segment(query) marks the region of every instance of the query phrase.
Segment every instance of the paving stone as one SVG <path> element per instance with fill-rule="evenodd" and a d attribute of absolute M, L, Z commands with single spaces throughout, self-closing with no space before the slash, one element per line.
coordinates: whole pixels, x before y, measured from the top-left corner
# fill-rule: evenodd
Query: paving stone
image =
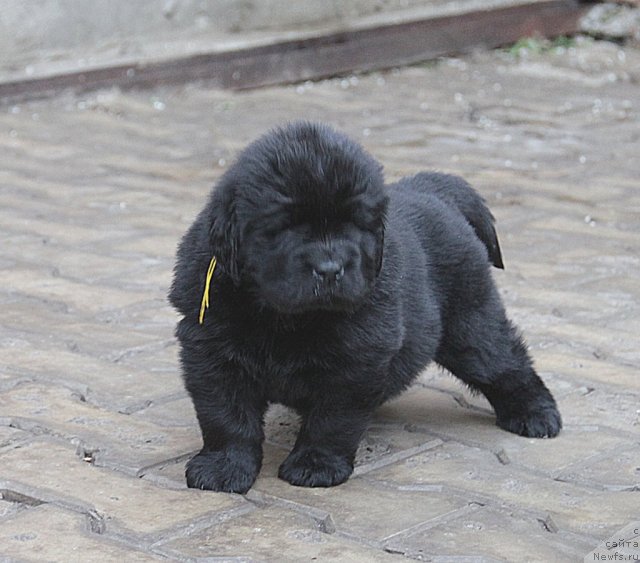
<path fill-rule="evenodd" d="M 398 424 L 374 423 L 367 429 L 356 455 L 355 466 L 355 474 L 363 474 L 375 468 L 398 460 L 433 446 L 439 442 L 438 438 L 420 433 L 404 431 Z M 180 457 L 174 469 L 171 462 L 145 472 L 146 476 L 154 475 L 179 482 L 183 481 L 183 461 L 186 447 L 188 452 L 200 450 L 201 442 L 196 418 L 190 398 L 181 398 L 167 403 L 161 403 L 135 413 L 133 417 L 151 421 L 161 426 L 182 426 L 190 429 L 186 436 L 198 435 L 198 439 L 185 442 L 186 446 L 176 457 Z M 265 457 L 262 472 L 270 471 L 272 475 L 277 475 L 277 469 L 288 453 L 293 448 L 299 427 L 299 419 L 295 412 L 281 405 L 270 405 L 265 417 Z"/>
<path fill-rule="evenodd" d="M 13 514 L 17 509 L 18 505 L 16 503 L 8 502 L 0 499 L 0 520 L 1 520 L 9 515 Z"/>
<path fill-rule="evenodd" d="M 399 397 L 385 404 L 376 411 L 375 417 L 377 421 L 392 424 L 401 424 L 410 431 L 423 432 L 438 436 L 442 435 L 448 437 L 451 433 L 458 438 L 463 438 L 463 432 L 472 439 L 489 442 L 490 440 L 511 439 L 510 435 L 499 430 L 495 425 L 495 416 L 488 408 L 481 410 L 462 405 L 451 392 L 415 385 L 405 392 Z"/>
<path fill-rule="evenodd" d="M 584 386 L 580 393 L 567 398 L 563 404 L 563 412 L 568 422 L 588 424 L 596 422 L 604 426 L 637 436 L 640 428 L 640 393 L 626 390 L 622 388 L 599 388 L 594 386 Z"/>
<path fill-rule="evenodd" d="M 625 450 L 618 450 L 600 455 L 595 458 L 561 472 L 557 478 L 561 480 L 583 483 L 596 488 L 602 487 L 607 490 L 620 491 L 632 491 L 636 493 L 640 490 L 640 444 L 636 442 Z"/>
<path fill-rule="evenodd" d="M 177 427 L 194 427 L 198 428 L 197 420 L 192 400 L 188 397 L 187 392 L 183 390 L 176 394 L 167 398 L 154 401 L 148 406 L 131 414 L 134 419 L 151 422 L 160 426 Z"/>
<path fill-rule="evenodd" d="M 245 557 L 258 561 L 301 561 L 306 560 L 359 562 L 364 561 L 398 561 L 404 558 L 361 545 L 320 530 L 317 522 L 308 515 L 278 507 L 271 506 L 257 509 L 237 518 L 199 531 L 193 535 L 156 546 L 160 550 L 168 554 L 177 554 L 197 559 L 235 557 Z"/>
<path fill-rule="evenodd" d="M 385 556 L 384 545 L 411 556 L 437 560 L 579 560 L 603 539 L 637 519 L 637 457 L 640 387 L 637 335 L 640 330 L 640 206 L 638 150 L 640 51 L 634 47 L 573 38 L 568 46 L 531 52 L 495 51 L 384 72 L 239 93 L 212 90 L 202 83 L 137 91 L 109 90 L 75 97 L 68 95 L 0 108 L 0 308 L 0 487 L 10 492 L 0 503 L 7 510 L 3 522 L 45 510 L 104 513 L 105 532 L 91 538 L 125 550 L 119 560 L 134 559 L 140 546 L 162 540 L 167 556 L 179 558 L 224 556 L 274 560 L 279 553 L 306 553 L 322 559 L 342 553 L 363 561 Z M 405 396 L 380 409 L 358 452 L 356 473 L 349 483 L 332 490 L 297 489 L 277 479 L 277 469 L 295 440 L 297 418 L 283 408 L 268 412 L 264 467 L 256 486 L 247 497 L 184 490 L 184 462 L 201 445 L 192 407 L 183 389 L 173 332 L 177 316 L 166 301 L 177 243 L 214 184 L 244 145 L 273 125 L 301 117 L 330 122 L 358 140 L 383 163 L 389 181 L 427 168 L 463 175 L 483 194 L 495 215 L 507 270 L 493 272 L 510 316 L 522 329 L 540 373 L 558 399 L 566 428 L 555 440 L 529 440 L 500 431 L 485 399 L 470 395 L 452 378 L 432 367 Z M 82 462 L 75 442 L 100 446 L 93 463 L 109 462 L 109 469 Z M 52 561 L 65 544 L 64 533 L 47 537 Z M 336 533 L 318 531 L 319 514 L 333 522 Z M 46 499 L 37 507 L 10 499 Z"/>
<path fill-rule="evenodd" d="M 156 398 L 173 394 L 182 391 L 183 387 L 178 375 L 176 366 L 175 371 L 153 370 L 148 364 L 142 365 L 99 359 L 67 349 L 45 346 L 21 339 L 16 345 L 0 348 L 0 360 L 9 372 L 19 377 L 25 376 L 63 385 L 77 391 L 85 396 L 87 400 L 97 404 L 113 406 L 124 412 L 140 409 Z M 152 372 L 153 377 L 144 377 Z M 109 376 L 103 377 L 106 372 Z"/>
<path fill-rule="evenodd" d="M 184 390 L 171 400 L 163 401 L 157 401 L 148 407 L 135 412 L 133 416 L 142 420 L 147 420 L 162 426 L 181 426 L 199 428 L 193 404 Z M 283 448 L 292 448 L 299 428 L 299 419 L 295 412 L 285 406 L 277 404 L 271 404 L 268 409 L 264 418 L 266 441 Z"/>
<path fill-rule="evenodd" d="M 196 448 L 192 453 L 181 458 L 175 459 L 169 459 L 162 463 L 145 468 L 138 473 L 140 477 L 153 483 L 159 486 L 178 490 L 187 488 L 186 482 L 185 471 L 186 462 L 200 449 Z"/>
<path fill-rule="evenodd" d="M 376 466 L 391 463 L 400 458 L 412 455 L 406 452 L 425 447 L 432 447 L 435 438 L 412 432 L 405 431 L 398 425 L 372 422 L 363 437 L 356 454 L 355 465 L 355 474 L 362 474 Z M 294 411 L 280 405 L 271 405 L 265 417 L 265 433 L 266 441 L 288 452 L 293 448 L 300 425 L 299 418 Z"/>
<path fill-rule="evenodd" d="M 612 451 L 616 448 L 628 444 L 628 438 L 618 436 L 611 431 L 600 430 L 596 425 L 585 423 L 564 428 L 558 437 L 551 439 L 541 439 L 521 437 L 504 431 L 495 426 L 494 414 L 489 415 L 475 409 L 461 407 L 449 394 L 426 388 L 414 387 L 400 397 L 379 408 L 378 417 L 385 420 L 395 422 L 403 421 L 409 429 L 428 432 L 434 435 L 495 451 L 505 451 L 512 462 L 536 470 L 552 474 L 566 466 L 601 451 Z M 562 400 L 559 408 L 562 412 Z"/>
<path fill-rule="evenodd" d="M 121 305 L 131 305 L 143 299 L 144 293 L 137 295 L 130 292 L 101 285 L 98 290 L 96 286 L 85 283 L 53 276 L 44 276 L 41 272 L 16 268 L 3 274 L 3 281 L 10 286 L 20 287 L 22 291 L 27 293 L 38 299 L 51 300 L 62 299 L 72 310 L 82 310 L 94 313 L 100 313 L 112 307 L 114 303 Z"/>
<path fill-rule="evenodd" d="M 188 454 L 175 459 L 169 459 L 154 466 L 148 467 L 139 473 L 145 479 L 164 486 L 176 489 L 186 488 L 185 473 L 185 467 L 186 463 L 191 456 L 199 451 L 202 446 L 201 442 Z M 278 445 L 273 444 L 269 442 L 265 442 L 263 446 L 263 462 L 260 475 L 276 479 L 278 467 L 286 457 L 288 453 L 288 449 Z"/>
<path fill-rule="evenodd" d="M 453 439 L 495 450 L 507 447 L 516 450 L 522 447 L 527 439 L 513 435 L 498 428 L 495 424 L 495 415 L 487 409 L 483 410 L 462 406 L 451 393 L 429 388 L 414 386 L 398 398 L 383 405 L 376 413 L 376 419 L 389 423 L 402 424 L 410 431 L 442 437 L 444 439 Z"/>
<path fill-rule="evenodd" d="M 98 563 L 107 562 L 136 561 L 144 562 L 164 560 L 166 558 L 137 550 L 130 545 L 122 545 L 102 535 L 89 532 L 87 517 L 47 504 L 23 510 L 8 520 L 1 521 L 0 530 L 1 555 L 12 560 L 27 561 L 58 561 L 79 562 L 89 561 Z"/>
<path fill-rule="evenodd" d="M 272 444 L 287 450 L 291 450 L 295 442 L 300 426 L 300 418 L 293 410 L 281 405 L 274 404 L 270 405 L 265 416 L 265 439 Z"/>
<path fill-rule="evenodd" d="M 86 317 L 82 318 L 76 314 L 62 313 L 40 306 L 31 305 L 31 309 L 38 312 L 37 316 L 32 314 L 27 314 L 27 308 L 9 308 L 5 317 L 5 322 L 10 323 L 14 329 L 12 341 L 18 338 L 34 342 L 43 347 L 55 346 L 79 353 L 107 360 L 117 360 L 138 349 L 146 347 L 157 349 L 159 345 L 157 336 L 140 330 L 117 331 L 111 324 L 103 323 L 97 323 L 92 319 Z M 65 330 L 61 333 L 39 334 L 38 329 L 43 325 L 52 326 L 64 322 Z"/>
<path fill-rule="evenodd" d="M 8 422 L 4 417 L 0 417 L 0 450 L 6 446 L 10 446 L 16 442 L 30 439 L 30 437 L 28 433 L 16 428 L 5 426 Z M 0 405 L 4 406 L 1 399 L 0 400 Z"/>
<path fill-rule="evenodd" d="M 26 382 L 30 381 L 30 379 L 26 377 L 16 377 L 15 375 L 7 373 L 3 370 L 0 374 L 0 391 L 3 391 L 9 389 Z M 3 345 L 11 345 L 11 339 L 3 339 Z"/>
<path fill-rule="evenodd" d="M 607 356 L 611 353 L 597 346 L 593 346 L 587 351 L 579 348 L 574 344 L 564 346 L 550 334 L 545 334 L 544 337 L 547 342 L 553 339 L 556 343 L 552 349 L 542 350 L 537 354 L 538 365 L 546 371 L 562 374 L 566 377 L 587 386 L 597 386 L 603 384 L 610 386 L 619 386 L 620 390 L 638 391 L 636 386 L 637 372 L 634 366 L 615 358 L 604 361 L 595 356 Z"/>
<path fill-rule="evenodd" d="M 432 519 L 448 515 L 467 506 L 468 501 L 444 491 L 402 491 L 395 487 L 387 487 L 382 484 L 373 484 L 361 478 L 356 477 L 337 487 L 327 489 L 319 488 L 308 489 L 295 487 L 263 471 L 254 486 L 255 491 L 299 505 L 321 510 L 330 514 L 336 530 L 349 537 L 358 537 L 375 542 L 406 529 Z"/>
<path fill-rule="evenodd" d="M 471 392 L 467 386 L 458 379 L 433 363 L 432 366 L 423 372 L 416 381 L 416 386 L 450 394 L 457 403 L 464 408 L 470 408 L 488 414 L 493 414 L 493 409 L 487 399 L 480 393 Z M 566 377 L 561 372 L 537 370 L 539 374 L 556 399 L 562 401 L 576 393 L 581 393 L 584 387 L 580 382 Z"/>
<path fill-rule="evenodd" d="M 612 355 L 614 351 L 619 354 L 634 348 L 634 342 L 635 336 L 629 331 L 603 331 L 595 326 L 588 326 L 566 323 L 560 325 L 549 327 L 549 335 L 561 338 L 569 338 L 574 342 L 576 342 L 595 351 L 601 350 Z M 622 379 L 621 384 L 628 383 Z"/>
<path fill-rule="evenodd" d="M 356 454 L 354 475 L 362 475 L 379 467 L 391 464 L 410 456 L 437 446 L 441 443 L 440 439 L 426 434 L 411 432 L 401 429 L 394 425 L 373 423 L 364 435 Z"/>
<path fill-rule="evenodd" d="M 417 490 L 441 487 L 452 487 L 489 505 L 496 506 L 506 505 L 536 512 L 542 518 L 548 513 L 559 529 L 602 539 L 625 524 L 637 505 L 635 493 L 595 490 L 549 478 L 543 478 L 522 468 L 514 467 L 504 451 L 492 452 L 450 441 L 440 446 L 369 474 L 367 478 L 391 483 L 405 490 Z"/>
<path fill-rule="evenodd" d="M 521 516 L 516 513 L 483 508 L 479 508 L 454 520 L 432 527 L 426 530 L 421 529 L 392 539 L 386 542 L 386 548 L 405 555 L 413 559 L 428 560 L 435 556 L 482 556 L 507 561 L 540 561 L 559 562 L 580 560 L 594 545 L 586 540 L 576 540 L 571 534 L 551 533 L 545 530 L 542 523 L 534 518 Z"/>
<path fill-rule="evenodd" d="M 565 467 L 573 463 L 587 461 L 596 452 L 612 452 L 631 443 L 629 439 L 609 430 L 593 425 L 585 424 L 572 426 L 565 425 L 560 435 L 553 439 L 546 439 L 524 438 L 527 444 L 505 444 L 504 450 L 512 461 L 524 467 L 555 475 Z"/>
<path fill-rule="evenodd" d="M 35 497 L 62 502 L 94 511 L 100 514 L 108 532 L 147 534 L 160 534 L 163 530 L 188 523 L 197 518 L 216 514 L 243 506 L 244 501 L 240 496 L 223 494 L 216 495 L 197 490 L 177 491 L 160 488 L 144 480 L 134 479 L 109 470 L 92 466 L 77 457 L 73 449 L 59 444 L 51 440 L 44 440 L 5 452 L 0 457 L 3 476 L 10 475 L 23 486 L 31 488 Z M 11 487 L 5 483 L 2 488 Z"/>
<path fill-rule="evenodd" d="M 65 388 L 32 384 L 25 384 L 3 393 L 0 398 L 13 425 L 32 432 L 48 434 L 61 437 L 88 451 L 94 465 L 112 468 L 135 475 L 144 467 L 157 464 L 168 458 L 182 456 L 199 447 L 201 440 L 197 423 L 189 427 L 169 428 L 133 419 L 128 415 L 113 412 L 88 404 Z"/>
<path fill-rule="evenodd" d="M 95 284 L 101 280 L 110 276 L 116 271 L 128 273 L 135 270 L 136 265 L 121 257 L 97 255 L 88 248 L 82 249 L 73 248 L 72 245 L 53 242 L 49 240 L 43 241 L 42 237 L 29 233 L 29 235 L 19 234 L 14 235 L 9 240 L 14 243 L 4 253 L 4 258 L 12 260 L 14 270 L 18 265 L 41 276 L 45 279 L 50 275 L 72 281 L 80 281 L 89 285 Z M 43 260 L 41 255 L 44 243 L 49 251 L 48 257 Z M 38 269 L 34 269 L 34 263 L 38 264 Z"/>

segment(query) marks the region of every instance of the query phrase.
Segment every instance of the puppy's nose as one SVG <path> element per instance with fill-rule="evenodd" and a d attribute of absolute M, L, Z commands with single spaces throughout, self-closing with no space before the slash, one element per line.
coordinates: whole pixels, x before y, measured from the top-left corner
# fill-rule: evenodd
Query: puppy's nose
<path fill-rule="evenodd" d="M 314 277 L 315 277 L 325 283 L 334 283 L 340 280 L 344 274 L 344 267 L 338 262 L 334 260 L 326 260 L 316 265 L 313 270 Z"/>

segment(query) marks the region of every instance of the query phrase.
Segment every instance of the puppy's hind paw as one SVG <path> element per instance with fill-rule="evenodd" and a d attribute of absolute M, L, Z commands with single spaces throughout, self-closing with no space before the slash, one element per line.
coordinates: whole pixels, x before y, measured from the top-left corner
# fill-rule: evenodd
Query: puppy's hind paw
<path fill-rule="evenodd" d="M 529 409 L 525 412 L 512 414 L 511 416 L 498 416 L 497 421 L 497 425 L 507 431 L 523 436 L 541 438 L 551 438 L 557 436 L 562 427 L 562 422 L 560 414 L 554 403 L 549 403 L 537 407 Z"/>
<path fill-rule="evenodd" d="M 286 460 L 280 465 L 278 476 L 292 485 L 310 487 L 328 487 L 340 484 L 346 481 L 353 471 L 353 464 L 346 458 L 318 448 L 303 448 L 292 451 Z"/>
<path fill-rule="evenodd" d="M 202 451 L 195 456 L 187 463 L 185 474 L 188 488 L 245 494 L 256 480 L 260 467 L 260 459 L 243 450 L 231 450 L 227 449 L 216 451 Z"/>

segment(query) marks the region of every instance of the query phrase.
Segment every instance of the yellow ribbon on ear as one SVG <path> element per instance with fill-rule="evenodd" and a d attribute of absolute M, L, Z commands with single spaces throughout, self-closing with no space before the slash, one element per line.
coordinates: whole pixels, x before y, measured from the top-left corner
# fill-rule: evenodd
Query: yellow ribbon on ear
<path fill-rule="evenodd" d="M 204 321 L 205 310 L 209 308 L 209 302 L 210 284 L 217 262 L 215 255 L 211 260 L 209 266 L 207 273 L 206 278 L 205 286 L 200 310 L 199 319 L 199 324 L 202 325 Z"/>

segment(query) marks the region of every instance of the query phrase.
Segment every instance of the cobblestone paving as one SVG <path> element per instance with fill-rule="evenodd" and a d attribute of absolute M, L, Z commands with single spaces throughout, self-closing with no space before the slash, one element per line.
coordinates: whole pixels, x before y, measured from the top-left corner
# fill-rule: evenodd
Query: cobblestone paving
<path fill-rule="evenodd" d="M 107 91 L 81 98 L 67 97 L 0 108 L 0 559 L 38 561 L 264 560 L 375 561 L 579 561 L 602 541 L 640 517 L 640 283 L 640 51 L 599 42 L 581 42 L 572 48 L 517 57 L 507 53 L 489 53 L 384 73 L 241 93 L 213 91 L 201 85 L 133 93 Z M 330 490 L 294 488 L 276 478 L 277 467 L 292 444 L 297 421 L 284 407 L 273 407 L 268 414 L 264 467 L 254 488 L 246 497 L 185 489 L 183 463 L 201 445 L 198 428 L 179 376 L 173 332 L 176 316 L 166 301 L 176 243 L 204 201 L 205 195 L 239 148 L 273 124 L 299 117 L 327 120 L 359 139 L 385 166 L 388 179 L 428 168 L 462 174 L 484 194 L 496 214 L 507 270 L 494 273 L 511 316 L 524 330 L 540 373 L 557 395 L 566 426 L 555 440 L 524 439 L 497 429 L 487 404 L 438 369 L 429 369 L 408 393 L 381 409 L 359 452 L 356 473 L 348 483 Z"/>

